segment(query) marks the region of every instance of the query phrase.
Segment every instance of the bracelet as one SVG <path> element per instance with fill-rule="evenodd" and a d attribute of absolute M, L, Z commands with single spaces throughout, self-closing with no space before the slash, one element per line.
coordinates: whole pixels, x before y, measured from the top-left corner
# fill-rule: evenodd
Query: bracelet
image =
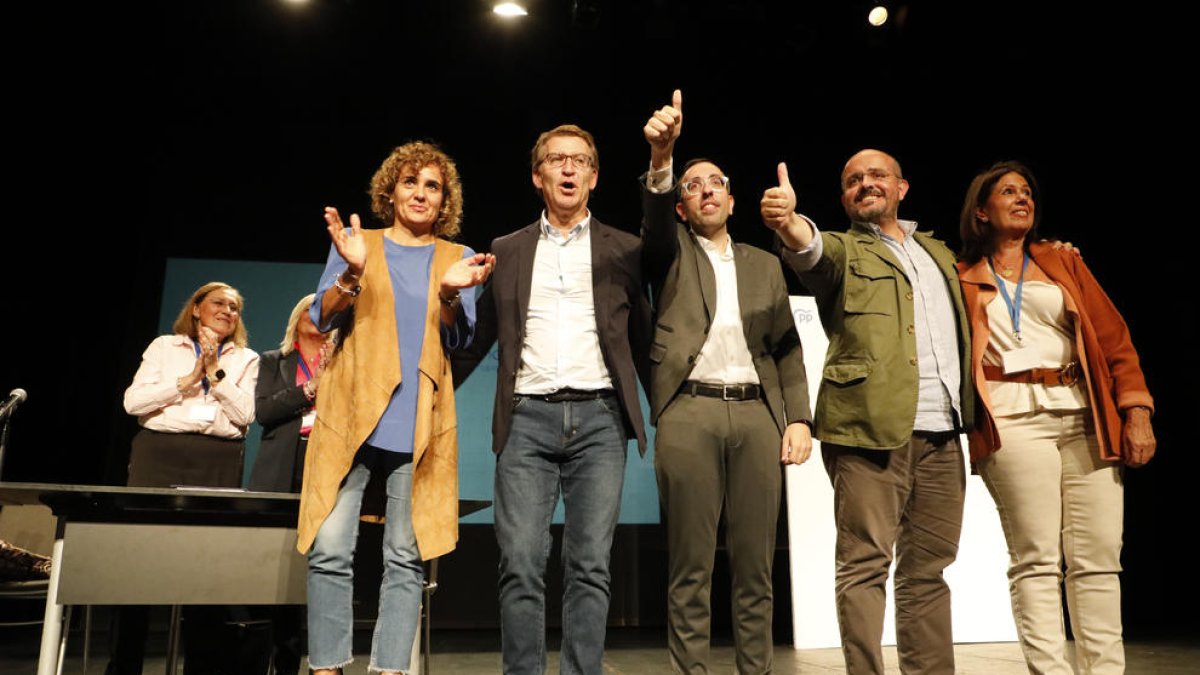
<path fill-rule="evenodd" d="M 341 285 L 341 276 L 334 279 L 334 285 L 337 289 L 340 292 L 351 297 L 357 297 L 360 293 L 362 289 L 360 285 L 356 283 L 350 289 Z"/>

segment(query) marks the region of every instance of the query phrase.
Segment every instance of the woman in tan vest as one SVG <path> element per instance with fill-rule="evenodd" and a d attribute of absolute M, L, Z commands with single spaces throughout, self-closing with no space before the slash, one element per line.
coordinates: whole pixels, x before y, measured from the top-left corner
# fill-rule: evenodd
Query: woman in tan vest
<path fill-rule="evenodd" d="M 457 451 L 453 387 L 446 352 L 469 345 L 475 325 L 474 287 L 489 278 L 495 258 L 446 241 L 458 233 L 462 210 L 462 191 L 455 163 L 432 143 L 412 142 L 396 148 L 375 173 L 370 186 L 372 209 L 387 228 L 365 231 L 354 214 L 347 229 L 335 208 L 324 210 L 332 247 L 310 315 L 320 330 L 342 329 L 344 338 L 324 374 L 304 468 L 298 547 L 308 553 L 309 663 L 317 675 L 331 675 L 351 661 L 353 558 L 364 490 L 373 475 L 386 485 L 385 527 L 383 545 L 383 574 L 369 670 L 387 673 L 407 672 L 416 632 L 425 561 L 452 550 L 457 540 Z"/>

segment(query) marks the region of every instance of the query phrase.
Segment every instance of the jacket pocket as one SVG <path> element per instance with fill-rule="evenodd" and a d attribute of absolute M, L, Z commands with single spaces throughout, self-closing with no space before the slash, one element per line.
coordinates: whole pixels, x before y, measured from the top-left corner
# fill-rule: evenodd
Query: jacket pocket
<path fill-rule="evenodd" d="M 826 365 L 823 372 L 823 378 L 833 384 L 842 385 L 853 384 L 865 380 L 871 372 L 872 366 L 870 362 L 864 361 L 834 363 Z"/>
<path fill-rule="evenodd" d="M 649 358 L 653 363 L 658 364 L 662 362 L 667 350 L 666 346 L 660 343 L 656 342 L 651 345 L 649 352 Z"/>
<path fill-rule="evenodd" d="M 895 312 L 896 296 L 896 270 L 882 261 L 865 258 L 860 258 L 850 262 L 846 281 L 844 307 L 845 312 L 853 314 L 877 314 L 890 315 Z"/>

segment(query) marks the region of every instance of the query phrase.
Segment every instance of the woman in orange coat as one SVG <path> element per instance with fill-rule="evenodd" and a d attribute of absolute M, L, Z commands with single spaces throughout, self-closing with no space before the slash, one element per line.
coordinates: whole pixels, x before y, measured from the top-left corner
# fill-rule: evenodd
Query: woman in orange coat
<path fill-rule="evenodd" d="M 1061 593 L 1064 577 L 1079 671 L 1090 673 L 1124 672 L 1119 580 L 1123 517 L 1122 465 L 1141 467 L 1155 455 L 1155 441 L 1150 421 L 1153 405 L 1126 324 L 1079 256 L 1036 241 L 1038 185 L 1030 170 L 1018 162 L 1002 162 L 975 177 L 968 191 L 960 219 L 963 250 L 958 269 L 973 330 L 972 349 L 973 375 L 981 404 L 976 428 L 970 432 L 970 456 L 996 502 L 1010 552 L 1010 592 L 1019 638 L 1031 673 L 1072 673 L 1065 651 Z"/>

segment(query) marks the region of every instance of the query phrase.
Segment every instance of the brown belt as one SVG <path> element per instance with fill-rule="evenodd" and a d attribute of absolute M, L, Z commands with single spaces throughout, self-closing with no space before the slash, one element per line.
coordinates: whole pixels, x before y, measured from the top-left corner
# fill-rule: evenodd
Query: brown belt
<path fill-rule="evenodd" d="M 761 395 L 761 385 L 751 383 L 743 384 L 725 384 L 721 385 L 705 383 L 697 381 L 685 381 L 682 391 L 693 396 L 702 396 L 718 398 L 728 401 L 742 401 L 759 399 Z"/>
<path fill-rule="evenodd" d="M 1000 366 L 984 364 L 983 370 L 986 380 L 994 381 L 1041 384 L 1047 386 L 1074 386 L 1081 378 L 1082 372 L 1079 362 L 1073 362 L 1060 368 L 1036 368 L 1015 373 L 1005 374 Z"/>

